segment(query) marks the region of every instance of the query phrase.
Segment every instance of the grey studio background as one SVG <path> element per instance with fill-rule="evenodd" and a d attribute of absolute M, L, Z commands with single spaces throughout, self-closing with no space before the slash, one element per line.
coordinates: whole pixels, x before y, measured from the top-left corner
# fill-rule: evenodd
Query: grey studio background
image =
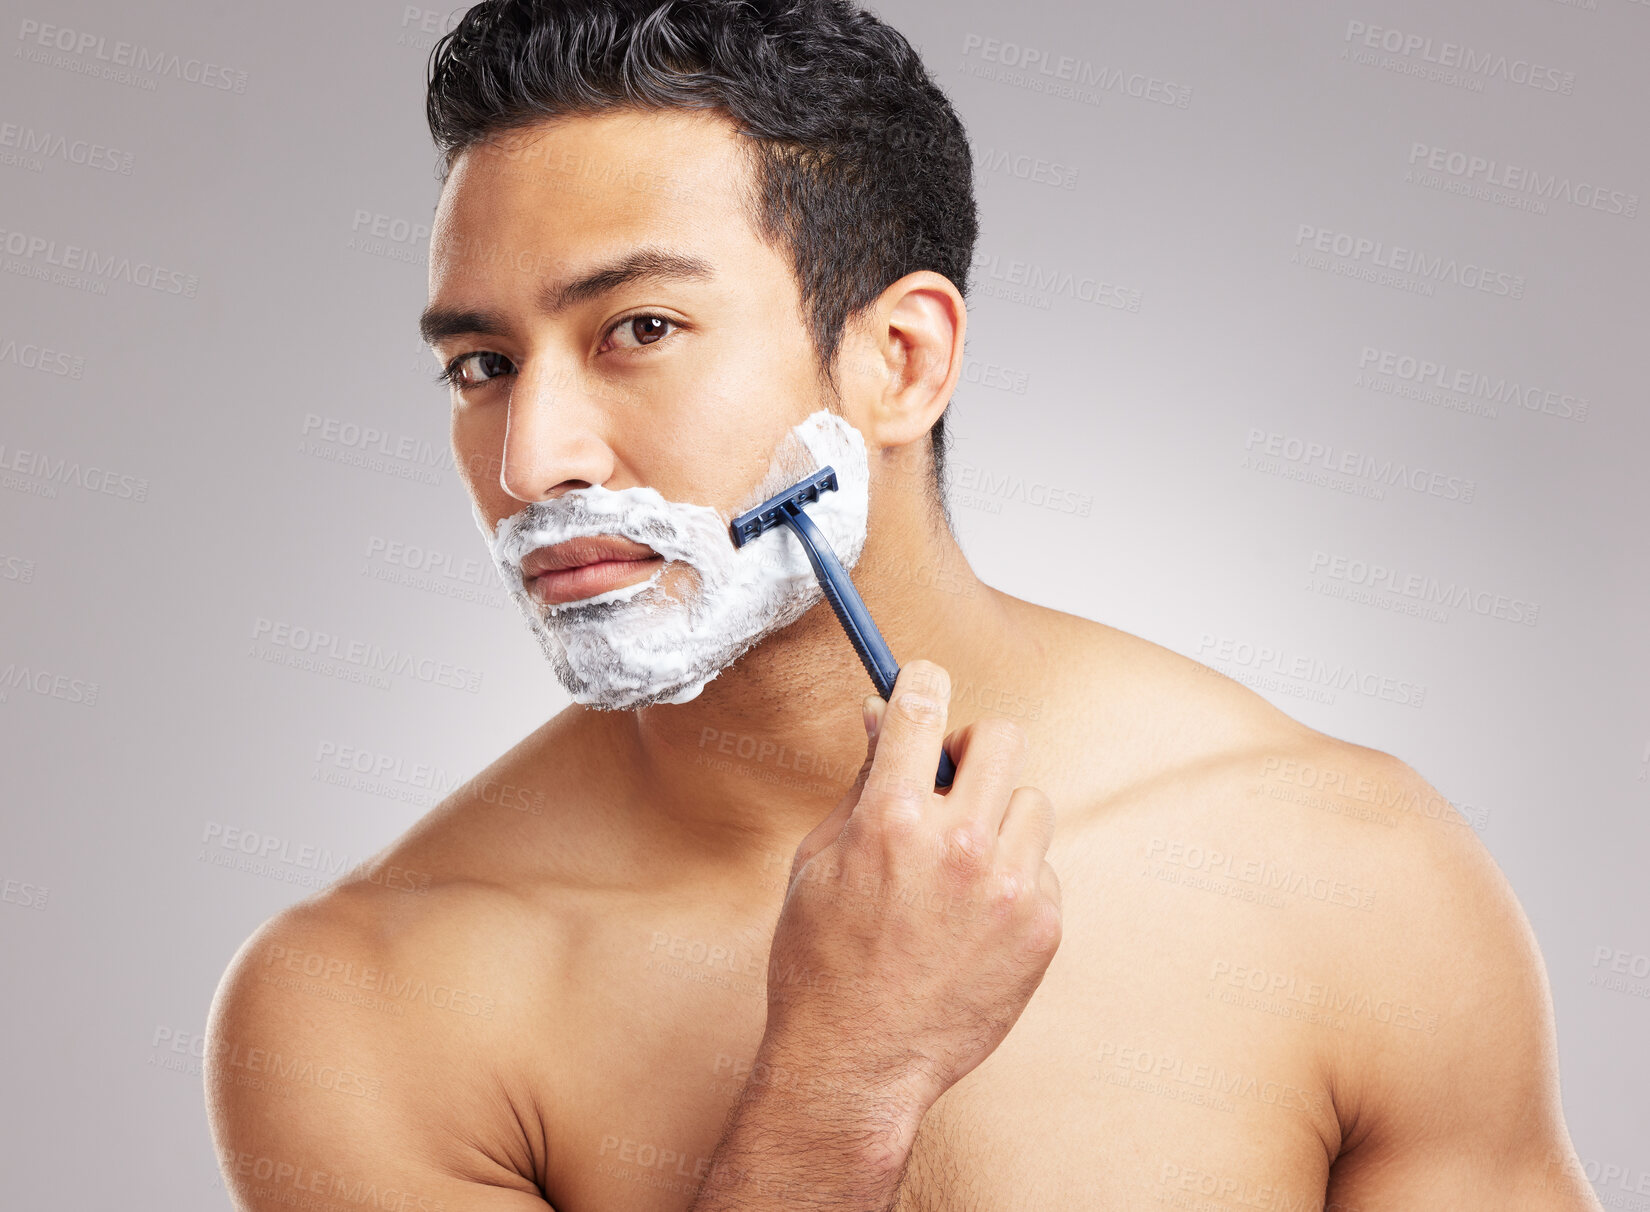
<path fill-rule="evenodd" d="M 1608 1209 L 1650 1209 L 1650 848 L 1650 641 L 1645 630 L 1650 242 L 1647 231 L 1650 5 L 1639 0 L 1074 3 L 891 0 L 877 9 L 919 46 L 974 138 L 982 219 L 963 386 L 953 407 L 952 506 L 963 547 L 984 579 L 1017 595 L 1109 623 L 1215 665 L 1316 728 L 1400 755 L 1461 808 L 1507 874 L 1542 944 L 1557 1014 L 1566 1117 L 1586 1172 Z M 423 112 L 424 62 L 447 11 L 383 0 L 270 4 L 5 1 L 0 12 L 0 720 L 6 778 L 0 839 L 5 1207 L 224 1207 L 202 1101 L 200 1041 L 213 988 L 235 949 L 259 923 L 387 843 L 450 790 L 568 702 L 491 572 L 447 447 L 447 399 L 415 334 L 436 183 Z M 302 667 L 302 632 L 412 657 L 407 674 Z M 1448 43 L 1504 68 L 1440 67 Z M 1369 692 L 1324 684 L 1335 666 L 1358 669 Z"/>

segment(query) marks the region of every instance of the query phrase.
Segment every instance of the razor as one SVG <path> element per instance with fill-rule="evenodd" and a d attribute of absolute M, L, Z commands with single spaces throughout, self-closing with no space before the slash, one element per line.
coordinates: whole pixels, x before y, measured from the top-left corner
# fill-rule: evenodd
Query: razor
<path fill-rule="evenodd" d="M 740 548 L 774 527 L 788 526 L 802 545 L 827 600 L 880 694 L 886 700 L 890 698 L 900 669 L 851 579 L 821 531 L 805 512 L 804 504 L 819 501 L 821 493 L 839 488 L 834 467 L 825 466 L 797 484 L 731 519 L 733 545 Z M 943 747 L 935 781 L 936 787 L 950 787 L 955 774 L 955 764 Z"/>

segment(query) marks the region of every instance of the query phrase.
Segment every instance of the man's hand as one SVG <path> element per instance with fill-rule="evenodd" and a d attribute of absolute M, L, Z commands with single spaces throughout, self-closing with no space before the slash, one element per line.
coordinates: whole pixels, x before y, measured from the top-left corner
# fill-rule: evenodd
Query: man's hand
<path fill-rule="evenodd" d="M 770 953 L 767 1025 L 751 1078 L 734 1108 L 692 1212 L 767 1212 L 771 1209 L 886 1209 L 893 1206 L 919 1123 L 936 1100 L 999 1046 L 1037 988 L 1060 942 L 1060 883 L 1045 857 L 1055 828 L 1052 804 L 1039 790 L 1014 785 L 1027 757 L 1027 740 L 1018 725 L 992 717 L 945 737 L 950 678 L 933 662 L 914 661 L 901 668 L 890 704 L 867 697 L 868 754 L 856 782 L 829 817 L 806 836 L 798 849 Z M 957 776 L 945 795 L 933 790 L 943 737 L 957 762 Z"/>
<path fill-rule="evenodd" d="M 1042 979 L 1061 938 L 1060 885 L 1046 855 L 1054 830 L 1054 809 L 1042 791 L 1015 785 L 1028 753 L 1022 728 L 1002 718 L 986 718 L 945 737 L 950 685 L 945 669 L 920 659 L 902 667 L 890 703 L 867 696 L 868 727 L 876 726 L 860 776 L 834 812 L 804 838 L 795 857 L 787 897 L 772 941 L 764 1056 L 780 1069 L 842 1084 L 844 1094 L 883 1100 L 915 1119 L 1000 1045 Z M 957 776 L 947 794 L 933 791 L 943 737 L 958 763 Z"/>

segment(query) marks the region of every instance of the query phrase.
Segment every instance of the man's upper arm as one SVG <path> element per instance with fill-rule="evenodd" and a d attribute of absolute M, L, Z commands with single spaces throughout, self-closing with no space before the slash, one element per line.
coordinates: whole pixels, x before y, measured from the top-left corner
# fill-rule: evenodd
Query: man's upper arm
<path fill-rule="evenodd" d="M 542 1212 L 550 1206 L 522 1175 L 476 1151 L 474 1137 L 462 1143 L 448 1126 L 462 1113 L 463 1092 L 476 1086 L 453 1068 L 451 1049 L 439 1037 L 465 1025 L 415 1012 L 421 1007 L 363 992 L 372 985 L 372 956 L 354 932 L 323 924 L 309 906 L 297 906 L 265 924 L 239 951 L 220 984 L 209 1019 L 206 1065 L 207 1103 L 220 1169 L 238 1208 L 259 1211 L 293 1206 L 394 1208 L 406 1212 Z"/>
<path fill-rule="evenodd" d="M 1378 927 L 1384 943 L 1358 962 L 1357 977 L 1373 996 L 1410 999 L 1423 1010 L 1366 1032 L 1367 1046 L 1345 1060 L 1345 1086 L 1336 1095 L 1351 1129 L 1331 1170 L 1328 1207 L 1337 1209 L 1475 1212 L 1598 1212 L 1601 1206 L 1579 1169 L 1561 1107 L 1555 1023 L 1546 973 L 1535 936 L 1505 877 L 1477 835 L 1424 780 L 1396 759 L 1387 759 L 1378 778 L 1404 786 L 1406 802 L 1423 808 L 1406 815 L 1383 862 L 1383 882 L 1389 886 Z"/>

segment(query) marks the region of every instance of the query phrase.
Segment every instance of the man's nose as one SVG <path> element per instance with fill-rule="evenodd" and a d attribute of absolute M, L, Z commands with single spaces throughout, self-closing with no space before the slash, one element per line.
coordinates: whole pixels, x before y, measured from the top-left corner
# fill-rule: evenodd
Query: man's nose
<path fill-rule="evenodd" d="M 614 474 L 615 456 L 603 433 L 609 416 L 594 384 L 579 381 L 565 372 L 544 368 L 533 374 L 519 372 L 509 401 L 500 472 L 500 485 L 510 496 L 525 503 L 548 499 L 574 489 L 605 483 Z"/>

